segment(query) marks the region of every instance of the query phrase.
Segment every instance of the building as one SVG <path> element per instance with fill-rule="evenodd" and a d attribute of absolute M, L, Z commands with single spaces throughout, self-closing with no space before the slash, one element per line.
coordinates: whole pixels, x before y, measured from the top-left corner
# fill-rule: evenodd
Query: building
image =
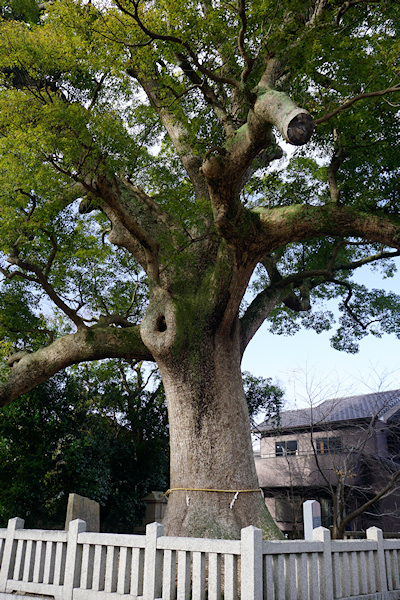
<path fill-rule="evenodd" d="M 333 526 L 333 515 L 342 509 L 348 515 L 373 497 L 387 485 L 393 475 L 398 472 L 400 487 L 400 390 L 327 400 L 316 406 L 282 412 L 278 428 L 276 423 L 264 422 L 258 426 L 257 431 L 260 435 L 260 453 L 256 458 L 256 468 L 267 506 L 278 525 L 289 537 L 301 537 L 303 532 L 302 519 L 302 503 L 308 499 L 317 499 L 321 504 L 322 524 L 327 527 Z M 375 525 L 389 532 L 400 532 L 400 494 L 395 485 L 380 500 L 348 524 L 346 529 L 359 531 Z"/>

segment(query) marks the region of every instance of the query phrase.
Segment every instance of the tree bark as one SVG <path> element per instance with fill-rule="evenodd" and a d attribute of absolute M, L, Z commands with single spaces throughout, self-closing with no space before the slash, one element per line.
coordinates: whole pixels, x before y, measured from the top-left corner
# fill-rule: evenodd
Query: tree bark
<path fill-rule="evenodd" d="M 238 538 L 242 527 L 253 525 L 261 527 L 268 538 L 280 537 L 280 532 L 267 511 L 259 486 L 255 468 L 250 433 L 250 425 L 240 368 L 241 354 L 238 322 L 230 334 L 202 330 L 201 325 L 190 342 L 186 338 L 179 348 L 179 327 L 176 323 L 176 315 L 167 300 L 167 295 L 161 294 L 163 298 L 158 304 L 159 312 L 152 305 L 142 325 L 142 337 L 156 358 L 162 377 L 168 404 L 171 455 L 169 500 L 164 523 L 167 535 L 228 538 Z"/>

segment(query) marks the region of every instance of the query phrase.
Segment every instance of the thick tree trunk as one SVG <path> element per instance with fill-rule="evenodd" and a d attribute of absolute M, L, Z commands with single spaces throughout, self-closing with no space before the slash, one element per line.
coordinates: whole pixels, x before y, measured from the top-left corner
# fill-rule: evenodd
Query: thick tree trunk
<path fill-rule="evenodd" d="M 239 537 L 241 528 L 252 524 L 262 528 L 266 537 L 275 538 L 279 536 L 279 531 L 269 515 L 260 491 L 254 463 L 250 434 L 250 426 L 246 401 L 241 377 L 239 347 L 236 340 L 230 339 L 206 339 L 196 361 L 193 354 L 186 352 L 173 358 L 169 356 L 159 361 L 168 403 L 170 430 L 171 462 L 171 477 L 168 507 L 164 523 L 168 535 L 231 538 Z"/>
<path fill-rule="evenodd" d="M 242 527 L 253 525 L 261 527 L 268 538 L 280 538 L 280 532 L 267 511 L 260 491 L 253 458 L 248 411 L 240 370 L 241 355 L 238 320 L 221 331 L 222 315 L 207 310 L 211 299 L 204 294 L 195 306 L 173 299 L 165 289 L 157 288 L 152 291 L 152 299 L 141 325 L 142 339 L 158 363 L 166 393 L 169 417 L 171 458 L 171 475 L 169 501 L 164 523 L 168 535 L 231 538 L 238 538 Z"/>

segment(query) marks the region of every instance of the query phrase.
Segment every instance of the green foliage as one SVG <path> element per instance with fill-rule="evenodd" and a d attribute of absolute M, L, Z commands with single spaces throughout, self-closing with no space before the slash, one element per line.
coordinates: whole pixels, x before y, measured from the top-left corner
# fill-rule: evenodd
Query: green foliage
<path fill-rule="evenodd" d="M 272 383 L 272 378 L 257 377 L 246 371 L 242 373 L 244 388 L 251 422 L 253 428 L 255 425 L 255 420 L 269 421 L 278 426 L 280 421 L 280 413 L 283 407 L 284 401 L 284 391 L 277 385 Z"/>
<path fill-rule="evenodd" d="M 246 28 L 242 48 L 237 40 L 244 23 L 236 5 L 212 0 L 139 2 L 137 15 L 131 2 L 120 0 L 108 3 L 60 0 L 40 6 L 31 0 L 4 0 L 0 5 L 0 265 L 4 278 L 0 290 L 0 333 L 15 350 L 35 350 L 78 325 L 65 316 L 63 303 L 89 326 L 102 317 L 118 314 L 131 323 L 139 323 L 148 299 L 148 283 L 132 253 L 109 245 L 110 223 L 102 210 L 98 182 L 106 177 L 116 185 L 126 210 L 149 235 L 162 223 L 167 225 L 156 239 L 161 274 L 171 276 L 167 288 L 173 293 L 186 341 L 196 340 L 206 330 L 196 331 L 199 320 L 206 323 L 207 301 L 223 302 L 231 291 L 218 295 L 216 282 L 229 284 L 233 266 L 240 252 L 225 257 L 224 239 L 219 249 L 220 267 L 214 269 L 217 259 L 202 242 L 207 238 L 214 249 L 217 236 L 208 199 L 198 194 L 182 162 L 189 146 L 195 171 L 209 154 L 221 159 L 230 142 L 218 111 L 224 110 L 232 127 L 243 132 L 266 64 L 274 58 L 278 71 L 273 85 L 310 111 L 317 120 L 342 106 L 348 99 L 396 85 L 399 75 L 400 6 L 397 2 L 324 3 L 317 19 L 315 2 L 301 0 L 277 2 L 249 0 L 246 4 Z M 258 168 L 242 190 L 243 206 L 268 210 L 301 204 L 318 207 L 330 203 L 329 174 L 334 158 L 340 158 L 335 178 L 342 205 L 393 216 L 399 212 L 400 151 L 395 137 L 399 127 L 398 95 L 382 95 L 356 102 L 318 125 L 310 143 L 267 168 Z M 299 301 L 308 296 L 313 309 L 310 314 L 281 305 L 270 314 L 271 331 L 292 334 L 301 326 L 321 332 L 335 326 L 334 318 L 324 303 L 338 296 L 343 315 L 332 341 L 335 347 L 354 351 L 365 333 L 395 332 L 398 298 L 388 298 L 374 291 L 363 316 L 353 295 L 354 311 L 346 300 L 354 264 L 386 249 L 357 240 L 311 239 L 302 239 L 278 249 L 271 258 L 281 278 L 300 276 L 287 287 Z M 144 219 L 140 202 L 122 181 L 143 189 L 165 213 L 151 221 Z M 262 266 L 252 287 L 257 293 L 278 283 Z M 50 307 L 37 271 L 44 273 L 54 293 Z M 164 110 L 171 125 L 179 124 L 177 139 L 160 122 Z M 244 75 L 245 52 L 255 59 L 247 79 Z M 312 275 L 328 267 L 335 254 L 335 268 L 330 275 Z M 395 274 L 395 263 L 382 263 L 385 277 Z M 78 201 L 91 212 L 78 214 Z M 62 300 L 54 307 L 54 296 Z"/>
<path fill-rule="evenodd" d="M 168 484 L 168 439 L 165 402 L 162 390 L 158 388 L 151 392 L 145 390 L 143 384 L 131 377 L 132 393 L 124 392 L 116 374 L 118 364 L 90 366 L 84 373 L 56 376 L 6 408 L 1 409 L 0 431 L 0 520 L 5 527 L 7 519 L 17 515 L 24 518 L 28 527 L 64 528 L 68 493 L 73 492 L 92 498 L 100 503 L 102 530 L 107 531 L 132 532 L 134 526 L 141 523 L 144 504 L 140 501 L 151 489 L 165 489 Z M 114 372 L 114 386 L 108 378 L 106 390 L 102 389 L 105 373 Z"/>

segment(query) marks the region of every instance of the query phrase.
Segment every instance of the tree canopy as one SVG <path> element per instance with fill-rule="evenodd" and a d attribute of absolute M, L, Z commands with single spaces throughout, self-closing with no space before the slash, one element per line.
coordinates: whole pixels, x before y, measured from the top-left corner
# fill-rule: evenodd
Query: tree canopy
<path fill-rule="evenodd" d="M 273 527 L 261 518 L 240 367 L 242 353 L 262 323 L 269 318 L 273 331 L 290 332 L 299 322 L 318 331 L 332 327 L 333 317 L 319 306 L 327 299 L 339 297 L 343 315 L 333 338 L 335 347 L 355 352 L 360 338 L 370 331 L 375 335 L 393 331 L 399 337 L 399 297 L 351 283 L 352 271 L 365 264 L 380 264 L 385 277 L 394 273 L 393 258 L 400 254 L 398 114 L 400 5 L 397 1 L 373 0 L 220 1 L 114 0 L 106 3 L 65 0 L 37 4 L 32 0 L 18 0 L 1 3 L 0 70 L 0 222 L 2 290 L 0 324 L 3 334 L 0 400 L 4 405 L 69 365 L 108 357 L 157 361 L 167 396 L 171 434 L 171 495 L 167 518 L 168 530 L 175 533 L 236 535 L 241 524 L 260 522 L 268 536 L 274 534 Z M 231 510 L 221 490 L 243 492 Z M 282 141 L 297 148 L 284 157 Z M 248 303 L 243 299 L 250 282 L 254 296 Z"/>

